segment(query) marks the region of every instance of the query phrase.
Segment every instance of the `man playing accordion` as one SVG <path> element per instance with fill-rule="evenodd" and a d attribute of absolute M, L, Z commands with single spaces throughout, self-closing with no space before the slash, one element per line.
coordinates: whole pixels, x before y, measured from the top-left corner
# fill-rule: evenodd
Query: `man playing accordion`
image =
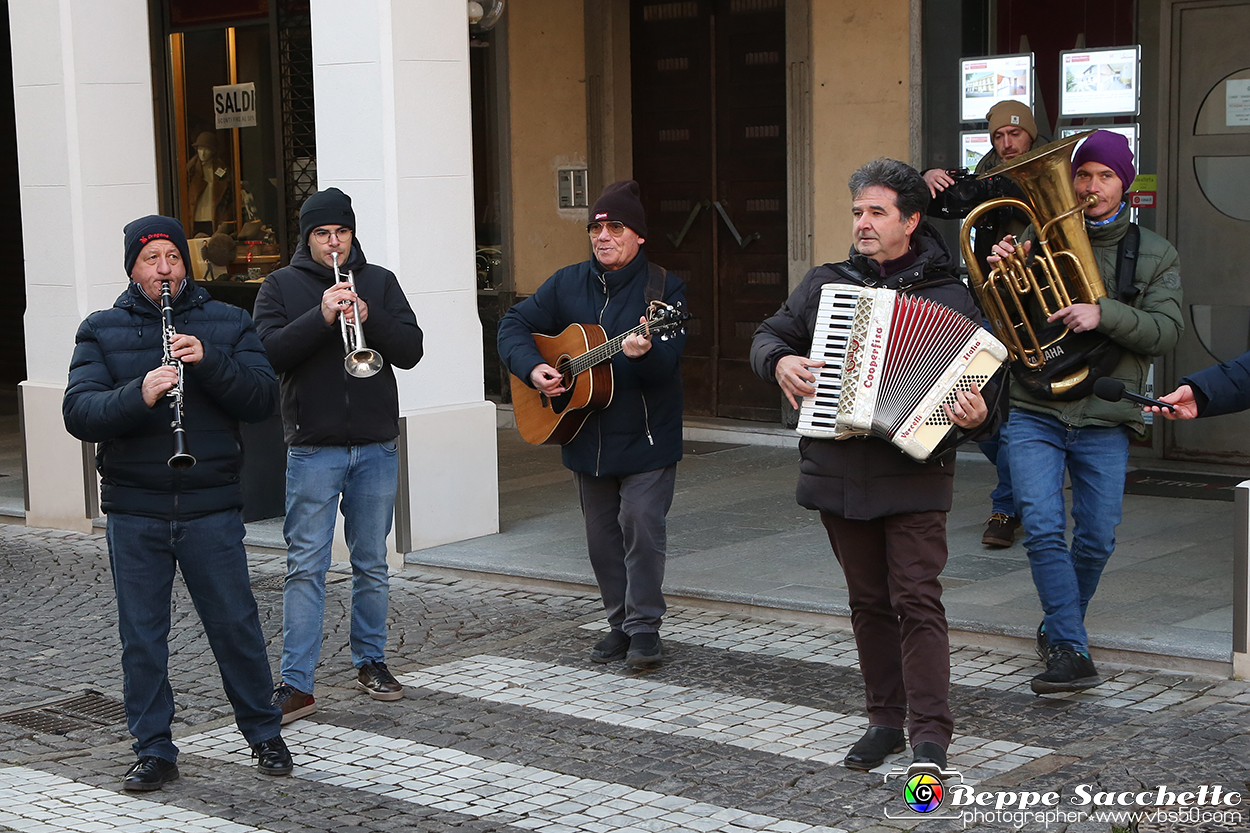
<path fill-rule="evenodd" d="M 890 753 L 904 751 L 904 723 L 916 763 L 934 763 L 944 769 L 954 723 L 949 706 L 949 644 L 939 576 L 947 561 L 946 518 L 953 498 L 954 451 L 916 461 L 882 438 L 862 436 L 844 440 L 801 438 L 798 504 L 818 512 L 846 577 L 870 728 L 845 757 L 846 767 L 867 771 L 880 765 Z M 813 369 L 824 363 L 809 359 L 822 287 L 832 282 L 886 288 L 927 299 L 979 321 L 979 314 L 971 293 L 954 274 L 957 266 L 940 235 L 923 217 L 931 192 L 919 172 L 897 160 L 878 159 L 863 166 L 850 177 L 854 246 L 847 261 L 813 268 L 778 311 L 755 332 L 751 353 L 752 368 L 763 379 L 776 382 L 796 409 L 800 398 L 815 394 Z M 954 406 L 943 406 L 950 421 L 963 432 L 990 429 L 985 399 L 975 386 L 956 394 Z"/>

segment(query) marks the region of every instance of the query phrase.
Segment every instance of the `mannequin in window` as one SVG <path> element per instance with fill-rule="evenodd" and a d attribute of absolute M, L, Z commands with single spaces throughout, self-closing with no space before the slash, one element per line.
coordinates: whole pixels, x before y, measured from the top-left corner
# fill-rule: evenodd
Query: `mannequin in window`
<path fill-rule="evenodd" d="M 213 234 L 221 224 L 232 219 L 230 194 L 232 182 L 229 169 L 224 161 L 218 155 L 216 134 L 210 130 L 199 134 L 192 146 L 197 154 L 187 162 L 188 185 L 193 224 L 193 233 Z"/>

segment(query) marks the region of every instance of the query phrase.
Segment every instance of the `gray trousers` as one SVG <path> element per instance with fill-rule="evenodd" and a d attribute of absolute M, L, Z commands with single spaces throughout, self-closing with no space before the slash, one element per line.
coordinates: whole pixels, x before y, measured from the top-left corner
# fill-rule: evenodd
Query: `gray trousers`
<path fill-rule="evenodd" d="M 574 473 L 585 523 L 589 556 L 598 584 L 610 628 L 630 634 L 657 632 L 666 608 L 662 587 L 666 558 L 666 516 L 673 500 L 676 464 L 665 468 L 621 477 L 603 477 Z"/>

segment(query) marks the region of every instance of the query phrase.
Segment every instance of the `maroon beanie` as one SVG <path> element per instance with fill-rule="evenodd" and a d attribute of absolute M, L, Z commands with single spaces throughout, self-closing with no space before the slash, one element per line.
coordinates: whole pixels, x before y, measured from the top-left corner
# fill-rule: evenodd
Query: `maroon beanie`
<path fill-rule="evenodd" d="M 1135 170 L 1132 153 L 1127 138 L 1121 134 L 1104 130 L 1095 130 L 1075 151 L 1072 161 L 1073 175 L 1084 163 L 1092 161 L 1110 167 L 1121 180 L 1123 191 L 1128 192 L 1135 178 Z"/>
<path fill-rule="evenodd" d="M 638 183 L 633 180 L 624 180 L 607 185 L 589 213 L 589 222 L 602 222 L 619 221 L 643 238 L 647 238 L 647 229 L 644 209 L 641 202 Z"/>

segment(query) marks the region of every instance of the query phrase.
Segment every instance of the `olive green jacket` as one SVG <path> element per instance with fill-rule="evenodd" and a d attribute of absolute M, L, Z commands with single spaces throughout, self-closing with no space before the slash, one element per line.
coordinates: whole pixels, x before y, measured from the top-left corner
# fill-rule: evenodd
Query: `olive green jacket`
<path fill-rule="evenodd" d="M 1128 391 L 1143 393 L 1151 357 L 1162 355 L 1173 349 L 1183 331 L 1182 296 L 1179 260 L 1176 250 L 1167 240 L 1147 229 L 1140 227 L 1140 244 L 1134 284 L 1139 292 L 1130 304 L 1105 297 L 1098 300 L 1102 318 L 1097 329 L 1125 349 L 1112 375 L 1124 383 Z M 1013 379 L 1010 394 L 1012 407 L 1051 415 L 1072 427 L 1127 425 L 1139 435 L 1146 433 L 1140 406 L 1128 401 L 1108 402 L 1091 395 L 1075 401 L 1052 401 L 1033 398 Z M 1114 280 L 1119 243 L 1128 229 L 1130 212 L 1126 206 L 1111 224 L 1086 228 L 1099 270 L 1110 295 L 1115 295 Z"/>

